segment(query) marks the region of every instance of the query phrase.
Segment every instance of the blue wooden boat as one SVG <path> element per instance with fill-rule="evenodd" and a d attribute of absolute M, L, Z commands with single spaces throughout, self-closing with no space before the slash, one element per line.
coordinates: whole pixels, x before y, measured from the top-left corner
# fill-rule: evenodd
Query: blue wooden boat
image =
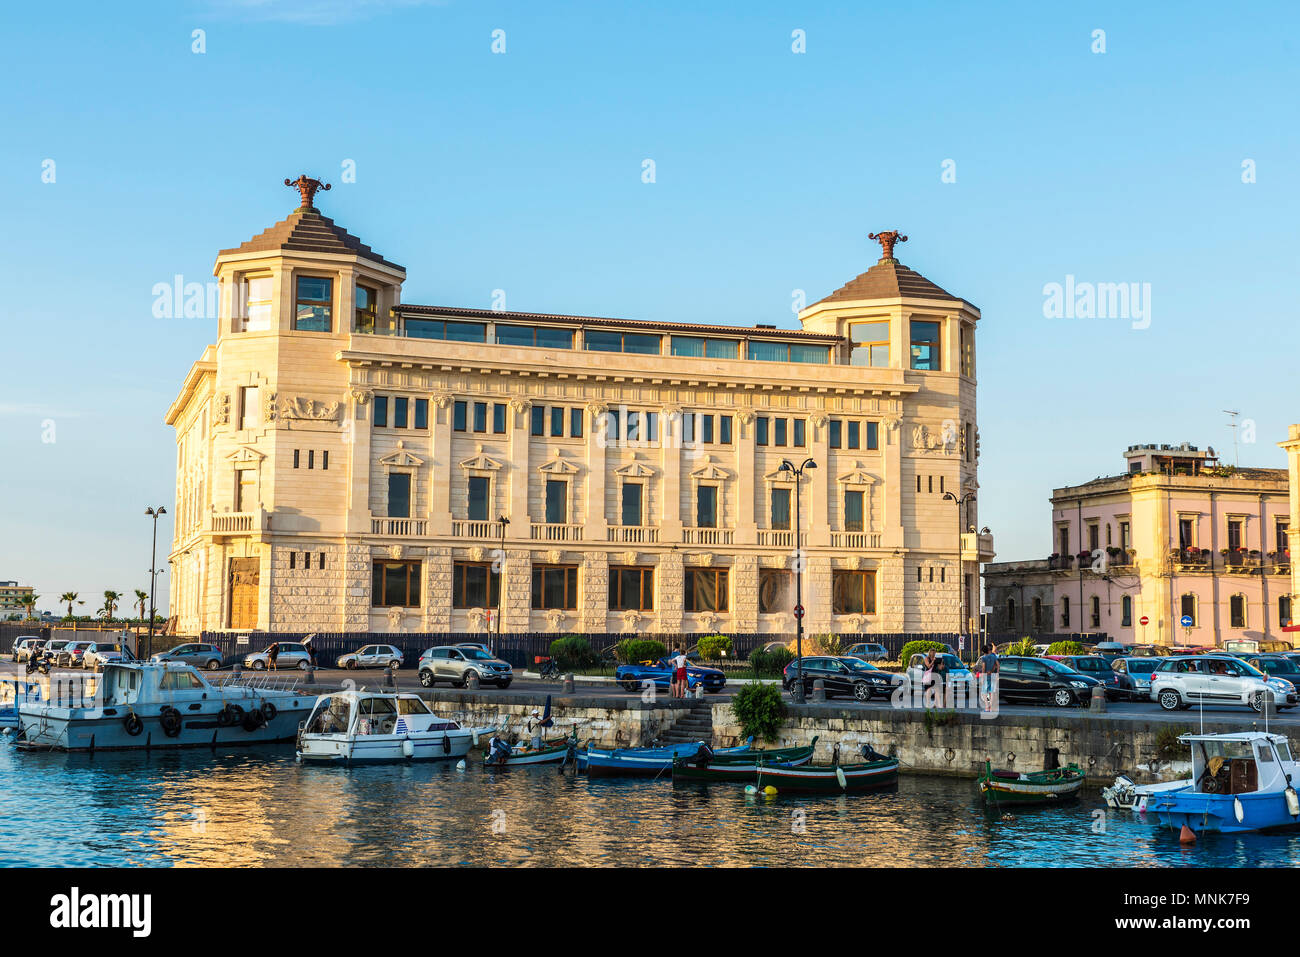
<path fill-rule="evenodd" d="M 674 758 L 684 758 L 693 756 L 704 746 L 704 742 L 689 742 L 663 747 L 604 749 L 589 746 L 578 757 L 578 770 L 593 776 L 628 775 L 657 775 L 671 770 Z M 753 740 L 752 735 L 742 746 L 718 749 L 713 753 L 720 755 L 743 755 L 751 750 Z"/>

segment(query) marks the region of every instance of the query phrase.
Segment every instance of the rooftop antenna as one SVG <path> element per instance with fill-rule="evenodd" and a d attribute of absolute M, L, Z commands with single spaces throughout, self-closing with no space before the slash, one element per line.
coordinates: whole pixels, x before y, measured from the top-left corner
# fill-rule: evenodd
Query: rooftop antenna
<path fill-rule="evenodd" d="M 1234 447 L 1234 468 L 1238 468 L 1238 438 L 1236 417 L 1240 414 L 1238 410 L 1221 410 L 1230 416 L 1230 422 L 1229 427 L 1232 431 Z"/>

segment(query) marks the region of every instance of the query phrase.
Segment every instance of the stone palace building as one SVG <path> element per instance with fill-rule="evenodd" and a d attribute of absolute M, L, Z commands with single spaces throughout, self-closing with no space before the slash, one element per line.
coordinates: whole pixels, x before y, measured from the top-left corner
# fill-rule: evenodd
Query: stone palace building
<path fill-rule="evenodd" d="M 980 311 L 895 260 L 896 232 L 877 235 L 884 255 L 874 266 L 798 314 L 801 329 L 667 323 L 410 304 L 401 296 L 405 272 L 324 216 L 313 205 L 319 182 L 301 177 L 301 205 L 287 218 L 215 259 L 222 303 L 216 340 L 193 365 L 165 419 L 177 435 L 177 482 L 170 607 L 181 635 L 205 631 L 476 632 L 499 626 L 506 632 L 790 634 L 795 624 L 796 524 L 802 528 L 804 626 L 812 633 L 951 632 L 978 610 L 978 562 L 992 558 L 991 537 L 978 534 L 975 334 Z M 797 489 L 785 462 L 806 468 Z"/>

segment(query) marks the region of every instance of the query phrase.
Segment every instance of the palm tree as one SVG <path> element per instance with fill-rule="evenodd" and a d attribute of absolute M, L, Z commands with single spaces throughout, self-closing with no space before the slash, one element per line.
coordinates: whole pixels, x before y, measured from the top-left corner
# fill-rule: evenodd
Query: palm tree
<path fill-rule="evenodd" d="M 40 596 L 32 592 L 20 599 L 21 604 L 25 606 L 27 610 L 27 615 L 29 619 L 34 617 L 33 608 Z"/>
<path fill-rule="evenodd" d="M 73 605 L 78 599 L 78 593 L 73 591 L 68 591 L 61 595 L 59 601 L 67 604 L 68 610 L 67 619 L 73 619 Z"/>
<path fill-rule="evenodd" d="M 121 599 L 121 594 L 115 591 L 109 590 L 104 591 L 104 610 L 106 620 L 111 621 L 117 604 Z"/>
<path fill-rule="evenodd" d="M 144 591 L 140 589 L 135 589 L 134 592 L 136 599 L 136 605 L 139 611 L 139 619 L 143 621 L 145 614 L 145 604 L 148 599 L 148 594 Z"/>

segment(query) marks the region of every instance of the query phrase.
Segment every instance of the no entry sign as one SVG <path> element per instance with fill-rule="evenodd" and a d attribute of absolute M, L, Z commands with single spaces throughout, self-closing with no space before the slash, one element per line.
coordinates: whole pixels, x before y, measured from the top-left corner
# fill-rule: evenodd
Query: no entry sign
<path fill-rule="evenodd" d="M 1145 626 L 1149 624 L 1149 618 L 1144 615 L 1139 618 L 1139 625 Z"/>

